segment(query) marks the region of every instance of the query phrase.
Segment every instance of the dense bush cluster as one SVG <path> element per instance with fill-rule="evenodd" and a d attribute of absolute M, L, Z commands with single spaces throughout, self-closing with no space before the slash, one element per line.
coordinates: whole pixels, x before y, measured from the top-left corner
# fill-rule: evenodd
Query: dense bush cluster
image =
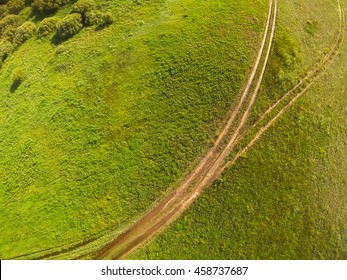
<path fill-rule="evenodd" d="M 59 41 L 68 39 L 75 35 L 85 26 L 102 25 L 104 26 L 113 23 L 113 18 L 111 13 L 100 11 L 94 0 L 5 0 L 0 0 L 0 64 L 17 48 L 36 33 L 37 37 L 42 38 L 50 35 L 54 33 L 55 35 L 53 38 Z M 39 18 L 44 18 L 38 25 L 38 29 L 32 21 L 24 22 L 20 14 L 25 7 L 31 9 L 34 14 L 39 14 Z M 62 19 L 55 16 L 46 17 L 61 7 L 69 3 L 73 3 L 71 13 Z"/>
<path fill-rule="evenodd" d="M 7 6 L 9 13 L 14 14 L 16 14 L 20 12 L 25 6 L 25 0 L 10 0 L 9 2 L 8 0 Z"/>
<path fill-rule="evenodd" d="M 20 17 L 16 15 L 9 15 L 0 20 L 0 37 L 2 40 L 12 42 L 15 36 L 16 29 L 22 24 L 22 21 Z"/>
<path fill-rule="evenodd" d="M 1 40 L 0 43 L 0 62 L 4 61 L 12 51 L 13 50 L 13 46 L 12 45 L 9 41 L 5 40 Z"/>
<path fill-rule="evenodd" d="M 102 13 L 102 12 L 96 9 L 96 3 L 92 0 L 79 0 L 73 5 L 72 9 L 72 13 L 77 13 L 81 15 L 82 17 L 82 22 L 84 26 L 89 26 L 103 24 L 107 25 L 113 23 L 113 19 L 112 14 L 105 12 L 107 13 Z"/>
<path fill-rule="evenodd" d="M 26 22 L 22 24 L 21 18 L 17 15 L 8 15 L 0 20 L 0 58 L 1 62 L 5 60 L 11 52 L 25 42 L 25 41 L 33 36 L 36 30 L 36 25 L 32 22 Z"/>

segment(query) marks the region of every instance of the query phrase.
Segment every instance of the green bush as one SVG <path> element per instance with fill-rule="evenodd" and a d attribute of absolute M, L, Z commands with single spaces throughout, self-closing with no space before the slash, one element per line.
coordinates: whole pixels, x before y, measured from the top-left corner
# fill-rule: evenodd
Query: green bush
<path fill-rule="evenodd" d="M 11 26 L 14 27 L 18 27 L 21 23 L 21 18 L 17 15 L 8 15 L 1 20 L 0 21 L 0 32 Z"/>
<path fill-rule="evenodd" d="M 40 13 L 45 12 L 53 11 L 64 5 L 65 5 L 71 1 L 68 0 L 33 0 L 32 7 L 33 11 L 38 12 Z"/>
<path fill-rule="evenodd" d="M 107 13 L 103 13 L 102 17 L 103 21 L 104 24 L 108 25 L 113 23 L 114 21 L 113 15 L 109 12 L 105 12 Z"/>
<path fill-rule="evenodd" d="M 16 29 L 20 26 L 22 22 L 21 18 L 17 15 L 8 15 L 1 20 L 0 21 L 0 35 L 1 39 L 7 40 L 9 41 L 13 41 L 15 34 Z"/>
<path fill-rule="evenodd" d="M 72 13 L 78 13 L 82 15 L 84 15 L 88 12 L 89 12 L 95 9 L 96 7 L 96 5 L 94 1 L 92 0 L 79 0 L 73 5 L 72 9 Z"/>
<path fill-rule="evenodd" d="M 85 14 L 84 24 L 87 26 L 97 25 L 102 23 L 103 21 L 103 15 L 100 11 L 94 10 L 87 12 Z"/>
<path fill-rule="evenodd" d="M 25 6 L 25 0 L 10 0 L 7 4 L 8 9 L 11 14 L 16 14 L 20 12 Z"/>
<path fill-rule="evenodd" d="M 25 22 L 24 24 L 17 28 L 16 33 L 15 31 L 14 42 L 15 46 L 19 46 L 25 42 L 27 40 L 32 37 L 36 30 L 36 27 L 34 23 L 32 22 Z"/>
<path fill-rule="evenodd" d="M 25 78 L 25 76 L 23 72 L 20 68 L 15 68 L 17 69 L 14 69 L 11 76 L 11 81 L 12 79 L 13 84 L 15 84 L 19 85 Z"/>
<path fill-rule="evenodd" d="M 13 49 L 12 43 L 6 40 L 1 40 L 0 43 L 0 61 L 3 61 L 9 56 Z"/>
<path fill-rule="evenodd" d="M 58 23 L 57 28 L 56 35 L 58 39 L 65 40 L 77 34 L 82 28 L 82 18 L 80 14 L 74 13 L 67 16 L 62 20 Z"/>
<path fill-rule="evenodd" d="M 43 37 L 48 35 L 52 32 L 57 28 L 57 25 L 60 20 L 58 17 L 50 17 L 46 18 L 41 22 L 37 31 L 39 37 Z"/>
<path fill-rule="evenodd" d="M 0 5 L 0 19 L 4 18 L 9 13 L 7 5 Z"/>

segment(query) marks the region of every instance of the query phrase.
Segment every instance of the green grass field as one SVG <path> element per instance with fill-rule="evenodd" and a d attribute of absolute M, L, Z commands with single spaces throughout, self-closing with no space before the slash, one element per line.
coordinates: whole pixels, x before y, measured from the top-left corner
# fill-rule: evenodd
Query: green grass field
<path fill-rule="evenodd" d="M 241 158 L 229 169 L 208 189 L 202 195 L 185 214 L 154 240 L 128 257 L 132 259 L 141 258 L 150 259 L 347 259 L 347 191 L 347 178 L 345 170 L 347 170 L 346 138 L 347 128 L 347 101 L 346 97 L 347 83 L 345 68 L 347 61 L 347 45 L 345 41 L 332 66 L 310 90 Z M 252 117 L 253 121 L 314 63 L 331 44 L 338 29 L 338 16 L 337 1 L 297 1 L 285 0 L 280 2 L 279 24 L 275 41 L 275 46 L 261 92 L 255 106 Z M 285 63 L 284 57 L 292 61 L 296 56 L 293 63 Z"/>
<path fill-rule="evenodd" d="M 208 0 L 142 1 L 122 0 L 118 1 L 98 1 L 102 10 L 113 13 L 114 23 L 104 28 L 86 27 L 74 37 L 59 44 L 52 41 L 53 35 L 40 39 L 35 36 L 24 43 L 1 64 L 0 77 L 0 258 L 5 259 L 66 244 L 80 242 L 100 233 L 120 229 L 146 210 L 169 189 L 175 187 L 181 178 L 191 169 L 213 140 L 226 112 L 235 101 L 248 72 L 263 29 L 267 8 L 267 1 L 246 1 Z M 41 18 L 32 15 L 28 6 L 19 15 L 39 26 Z M 62 18 L 71 12 L 71 4 L 57 11 L 56 16 Z M 21 73 L 22 81 L 16 84 L 12 78 L 15 73 Z"/>

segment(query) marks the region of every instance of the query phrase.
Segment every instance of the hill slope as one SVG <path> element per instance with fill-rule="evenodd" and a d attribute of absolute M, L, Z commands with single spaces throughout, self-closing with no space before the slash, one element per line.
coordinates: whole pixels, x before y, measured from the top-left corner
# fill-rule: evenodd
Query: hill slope
<path fill-rule="evenodd" d="M 194 166 L 194 161 L 207 149 L 231 104 L 235 101 L 251 63 L 265 19 L 267 6 L 256 1 L 163 1 L 96 1 L 101 10 L 113 13 L 114 23 L 101 29 L 96 26 L 85 27 L 74 37 L 58 44 L 54 39 L 54 33 L 44 38 L 32 37 L 6 58 L 1 67 L 0 78 L 0 208 L 1 215 L 0 252 L 1 258 L 10 258 L 89 239 L 92 235 L 107 233 L 121 228 L 147 209 Z M 25 7 L 19 17 L 40 26 L 42 18 L 31 14 L 30 7 Z M 55 16 L 62 18 L 71 12 L 73 6 L 67 5 L 56 11 Z M 20 73 L 20 84 L 15 81 L 15 73 Z"/>

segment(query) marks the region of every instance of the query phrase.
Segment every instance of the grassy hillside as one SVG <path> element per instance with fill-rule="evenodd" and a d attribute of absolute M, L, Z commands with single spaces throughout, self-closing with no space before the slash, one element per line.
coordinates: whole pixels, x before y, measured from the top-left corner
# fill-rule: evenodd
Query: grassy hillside
<path fill-rule="evenodd" d="M 111 13 L 114 19 L 113 24 L 105 26 L 95 25 L 85 27 L 72 38 L 58 42 L 53 31 L 49 36 L 40 38 L 35 34 L 11 53 L 2 63 L 0 74 L 0 255 L 3 259 L 85 240 L 94 234 L 120 228 L 149 207 L 194 166 L 194 161 L 206 150 L 230 105 L 235 101 L 253 58 L 266 16 L 267 4 L 258 1 L 196 0 L 120 1 L 96 1 L 100 11 Z M 22 20 L 32 22 L 39 26 L 46 15 L 33 14 L 30 7 L 26 7 L 18 14 Z M 62 19 L 71 12 L 73 5 L 69 4 L 49 14 Z"/>
<path fill-rule="evenodd" d="M 347 228 L 347 178 L 345 170 L 347 170 L 346 137 L 347 100 L 346 96 L 347 82 L 345 67 L 347 60 L 347 45 L 345 40 L 338 56 L 333 65 L 321 78 L 242 158 L 208 189 L 203 194 L 183 216 L 147 246 L 133 253 L 129 258 L 170 259 L 347 259 Z M 273 52 L 263 87 L 253 113 L 253 120 L 279 97 L 282 92 L 278 88 L 288 88 L 309 66 L 313 64 L 330 45 L 338 29 L 338 18 L 337 1 L 292 1 L 282 0 L 280 4 L 279 23 Z M 296 57 L 295 62 L 286 64 L 282 58 L 292 59 Z M 283 67 L 284 72 L 277 71 Z M 283 80 L 283 74 L 288 77 Z"/>

